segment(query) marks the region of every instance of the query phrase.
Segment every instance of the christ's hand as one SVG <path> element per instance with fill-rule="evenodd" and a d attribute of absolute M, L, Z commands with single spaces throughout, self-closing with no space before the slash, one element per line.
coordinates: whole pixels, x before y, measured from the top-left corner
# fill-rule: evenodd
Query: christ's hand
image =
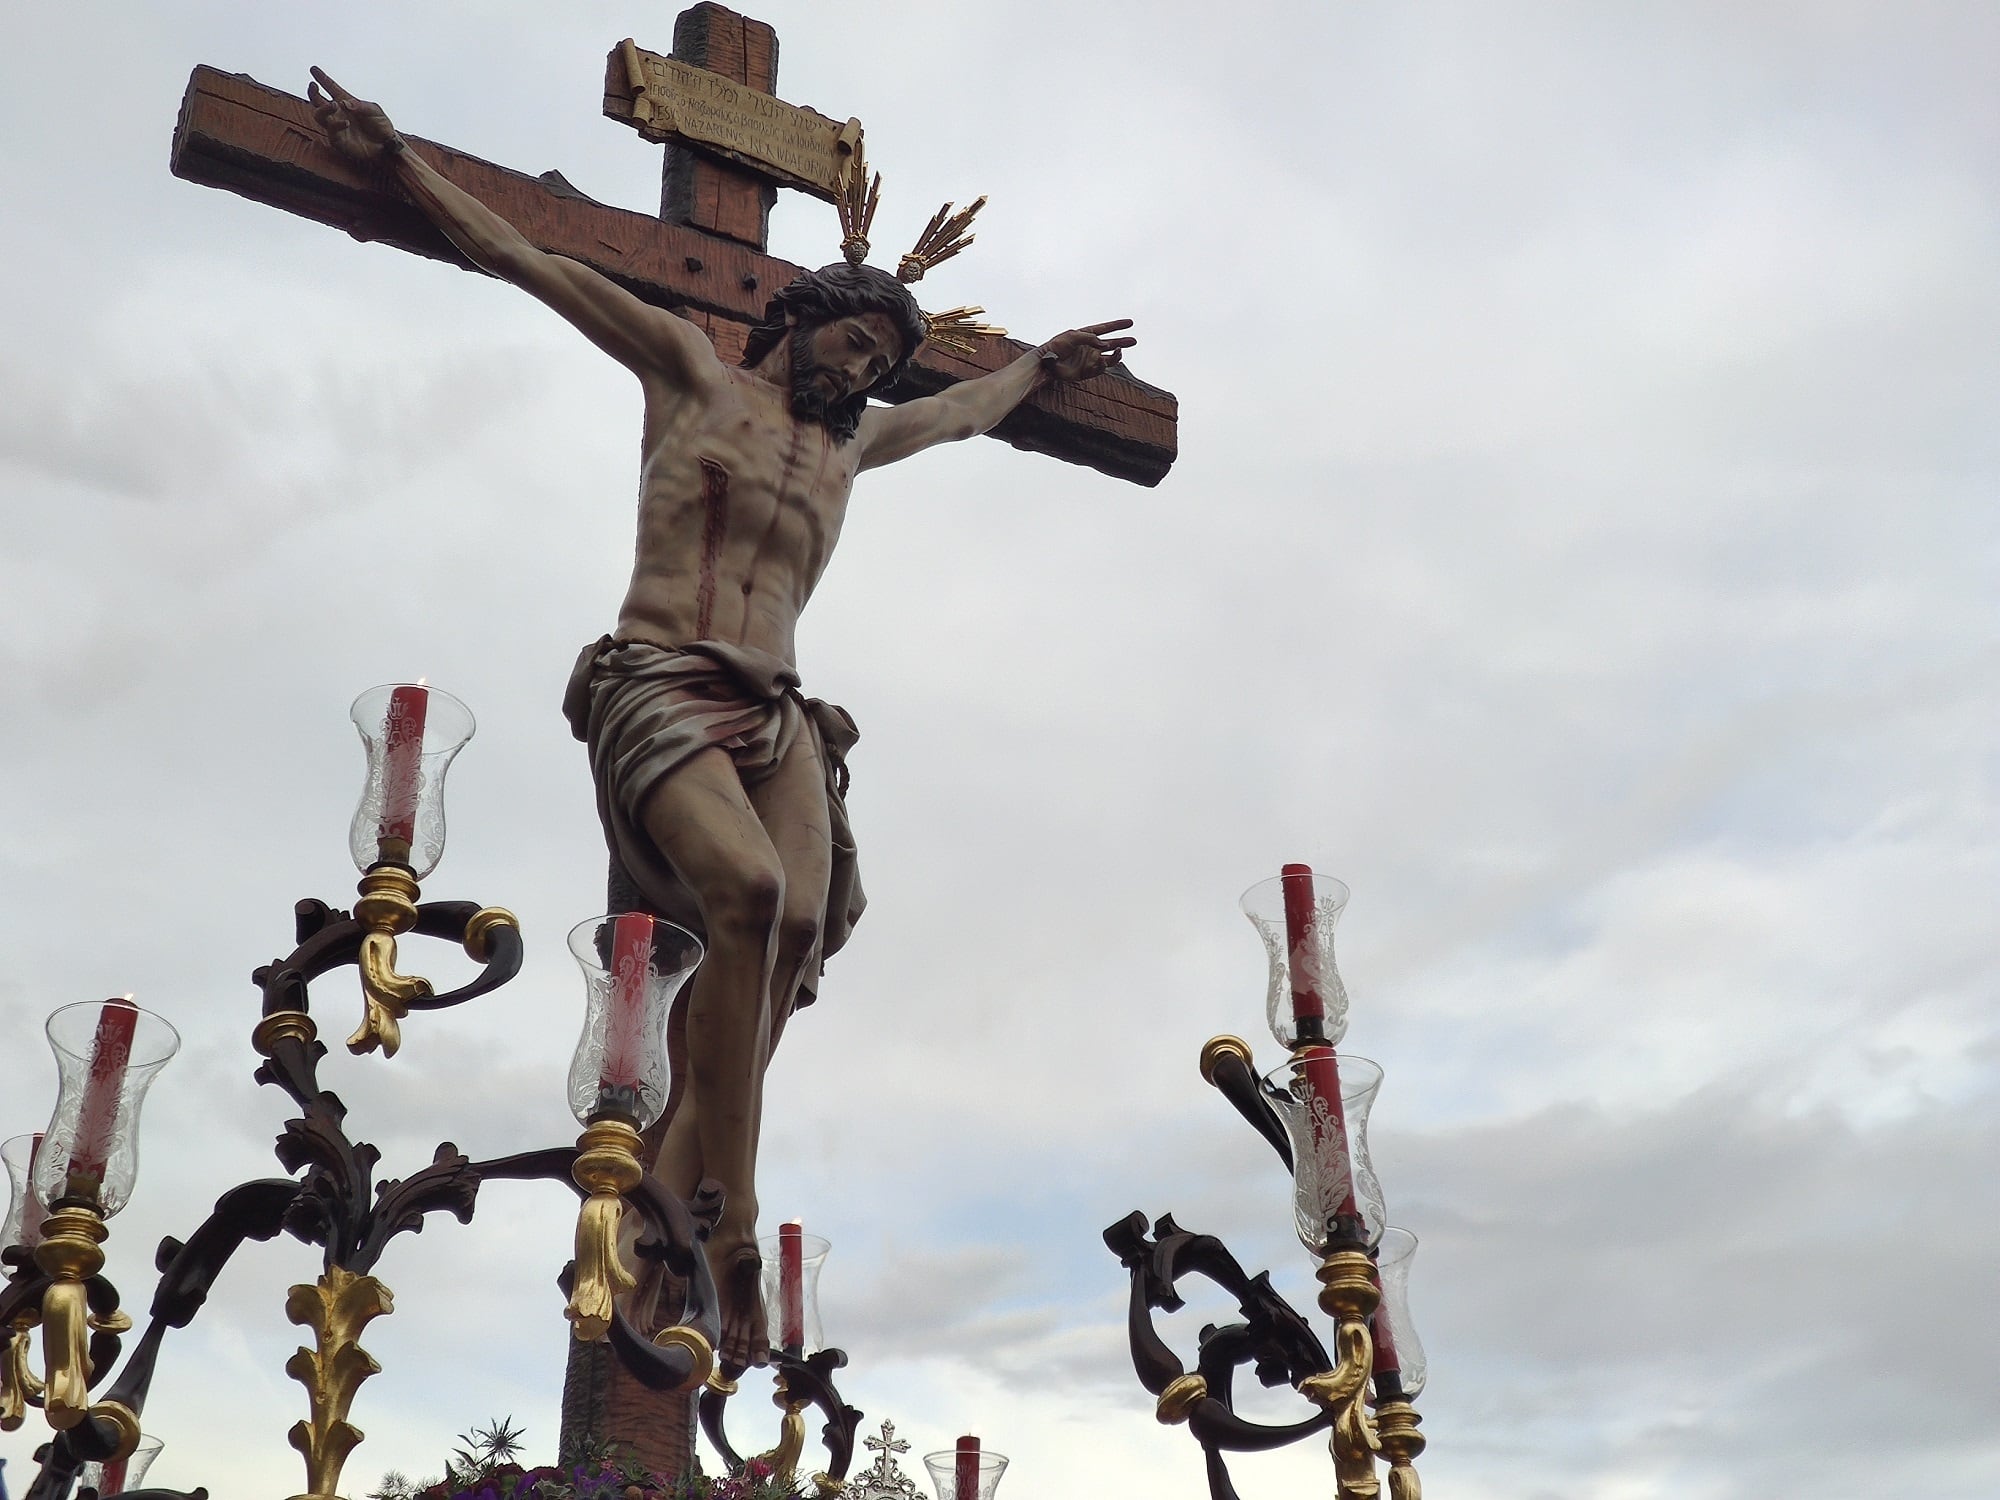
<path fill-rule="evenodd" d="M 386 151 L 402 149 L 402 139 L 380 105 L 353 97 L 318 67 L 311 67 L 313 81 L 307 94 L 316 116 L 330 143 L 351 160 L 369 164 L 381 158 Z"/>
<path fill-rule="evenodd" d="M 1136 344 L 1135 338 L 1107 338 L 1103 336 L 1132 326 L 1132 319 L 1118 319 L 1067 331 L 1052 338 L 1036 351 L 1042 368 L 1053 379 L 1067 381 L 1088 379 L 1121 362 L 1123 350 Z"/>

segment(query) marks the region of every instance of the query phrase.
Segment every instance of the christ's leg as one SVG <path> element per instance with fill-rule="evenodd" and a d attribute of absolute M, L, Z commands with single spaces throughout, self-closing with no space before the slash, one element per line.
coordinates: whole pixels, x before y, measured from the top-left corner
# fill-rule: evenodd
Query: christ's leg
<path fill-rule="evenodd" d="M 816 741 L 803 735 L 778 772 L 750 789 L 750 800 L 774 846 L 785 873 L 785 890 L 780 916 L 777 949 L 770 985 L 772 1023 L 769 1049 L 773 1052 L 789 1016 L 798 988 L 821 956 L 821 940 L 832 860 L 831 836 L 824 771 Z"/>
<path fill-rule="evenodd" d="M 768 1055 L 770 1028 L 769 992 L 785 890 L 784 869 L 725 752 L 707 749 L 660 784 L 641 811 L 648 835 L 692 891 L 701 909 L 708 945 L 687 1004 L 687 1093 L 663 1143 L 657 1172 L 672 1190 L 687 1196 L 703 1176 L 716 1178 L 726 1193 L 722 1221 L 710 1239 L 707 1253 L 722 1305 L 722 1355 L 740 1365 L 763 1359 L 767 1347 L 755 1246 L 756 1198 L 754 1170 L 763 1067 Z"/>
<path fill-rule="evenodd" d="M 768 1021 L 750 1085 L 752 1091 L 750 1168 L 754 1170 L 761 1133 L 765 1072 L 776 1035 L 806 964 L 817 960 L 830 865 L 830 836 L 824 779 L 815 739 L 802 735 L 779 766 L 749 791 L 751 803 L 779 859 L 784 878 L 771 967 L 767 970 L 765 1014 Z M 721 1356 L 734 1366 L 763 1362 L 770 1344 L 761 1298 L 761 1263 L 757 1249 L 757 1200 L 754 1194 L 731 1191 L 725 1197 L 721 1219 L 710 1239 L 710 1263 L 722 1302 Z M 699 1099 L 702 1085 L 691 1070 L 689 1085 Z"/>

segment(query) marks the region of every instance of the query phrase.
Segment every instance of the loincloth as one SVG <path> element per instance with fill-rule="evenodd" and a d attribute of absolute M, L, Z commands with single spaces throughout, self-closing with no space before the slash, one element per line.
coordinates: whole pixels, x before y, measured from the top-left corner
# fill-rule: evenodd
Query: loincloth
<path fill-rule="evenodd" d="M 814 736 L 824 771 L 831 838 L 831 869 L 820 943 L 820 963 L 845 943 L 865 904 L 845 797 L 848 781 L 845 759 L 859 734 L 846 710 L 800 694 L 797 670 L 762 650 L 707 640 L 670 650 L 647 642 L 618 642 L 607 635 L 583 650 L 571 675 L 562 707 L 576 737 L 587 745 L 606 842 L 656 914 L 705 936 L 695 895 L 662 855 L 642 825 L 642 809 L 659 784 L 705 748 L 728 752 L 746 789 L 771 775 L 802 734 Z M 809 1005 L 816 996 L 820 964 L 809 964 L 794 1005 Z"/>

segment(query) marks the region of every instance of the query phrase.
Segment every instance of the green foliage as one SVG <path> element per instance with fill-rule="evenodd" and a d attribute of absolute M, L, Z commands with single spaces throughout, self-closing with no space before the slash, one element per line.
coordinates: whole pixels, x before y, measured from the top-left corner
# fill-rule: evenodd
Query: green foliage
<path fill-rule="evenodd" d="M 651 1473 L 615 1443 L 586 1440 L 579 1461 L 567 1470 L 550 1466 L 526 1469 L 516 1463 L 524 1430 L 503 1418 L 461 1435 L 442 1480 L 419 1486 L 397 1472 L 388 1473 L 368 1500 L 805 1500 L 807 1492 L 796 1483 L 780 1480 L 763 1461 L 753 1460 L 737 1473 L 719 1479 L 699 1474 L 672 1477 Z"/>

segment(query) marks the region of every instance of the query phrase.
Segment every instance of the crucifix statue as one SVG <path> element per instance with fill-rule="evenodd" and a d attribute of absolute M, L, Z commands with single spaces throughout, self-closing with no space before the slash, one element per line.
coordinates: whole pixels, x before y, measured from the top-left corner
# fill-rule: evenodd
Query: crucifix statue
<path fill-rule="evenodd" d="M 830 557 L 857 474 L 943 443 L 989 433 L 1152 484 L 1174 457 L 1173 400 L 1119 371 L 1129 319 L 1084 325 L 1028 349 L 968 321 L 975 308 L 928 317 L 904 284 L 963 246 L 968 214 L 941 212 L 896 276 L 865 264 L 873 200 L 858 131 L 774 99 L 776 39 L 763 25 L 709 4 L 681 16 L 672 60 L 614 48 L 605 108 L 670 142 L 664 221 L 592 204 L 555 175 L 531 180 L 398 133 L 386 114 L 315 69 L 306 102 L 204 68 L 195 74 L 176 139 L 175 171 L 496 275 L 541 300 L 640 380 L 644 417 L 635 565 L 614 629 L 580 657 L 563 706 L 588 751 L 613 867 L 613 907 L 641 906 L 699 932 L 708 952 L 674 1021 L 675 1098 L 654 1140 L 656 1176 L 684 1198 L 711 1178 L 725 1195 L 707 1251 L 719 1295 L 724 1371 L 762 1362 L 769 1344 L 760 1295 L 755 1170 L 765 1068 L 793 1007 L 811 1001 L 825 957 L 841 944 L 862 906 L 844 800 L 854 725 L 842 710 L 801 695 L 794 628 Z M 761 254 L 773 183 L 807 187 L 840 205 L 846 260 L 811 272 Z M 654 1461 L 650 1434 L 618 1433 Z M 685 1464 L 678 1431 L 658 1457 Z M 832 170 L 817 173 L 813 152 L 825 146 Z"/>

